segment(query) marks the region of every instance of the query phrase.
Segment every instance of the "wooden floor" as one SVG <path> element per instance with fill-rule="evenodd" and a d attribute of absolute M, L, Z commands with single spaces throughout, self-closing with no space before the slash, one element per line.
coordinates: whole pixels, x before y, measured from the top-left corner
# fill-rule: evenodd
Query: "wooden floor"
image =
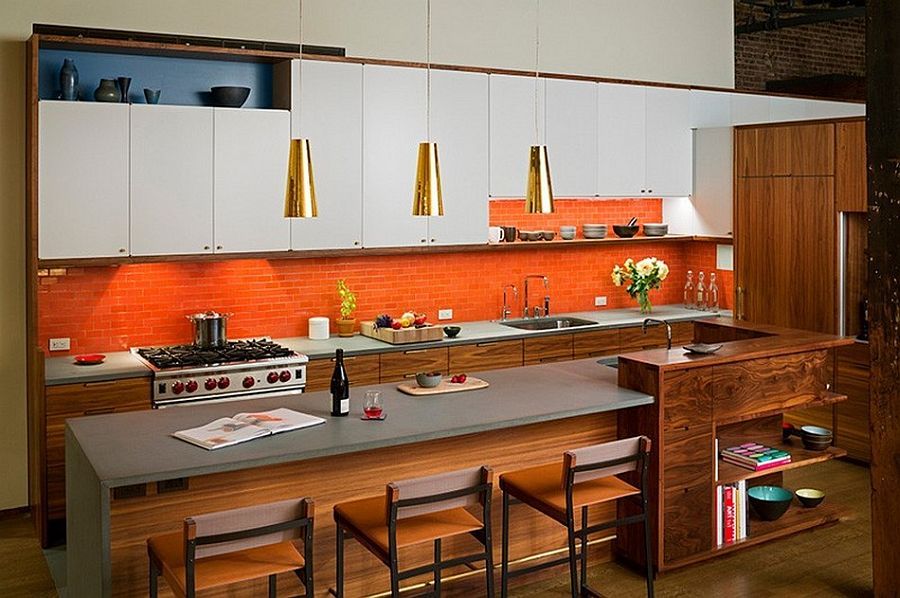
<path fill-rule="evenodd" d="M 834 461 L 785 474 L 785 485 L 790 488 L 810 486 L 826 489 L 829 496 L 837 496 L 856 511 L 856 517 L 837 525 L 808 532 L 667 574 L 659 579 L 656 586 L 657 596 L 727 596 L 731 598 L 788 596 L 795 598 L 838 596 L 853 597 L 872 596 L 869 491 L 868 469 L 842 461 Z M 56 595 L 46 562 L 28 519 L 23 516 L 0 520 L 0 597 L 51 597 Z M 604 564 L 590 569 L 590 584 L 607 596 L 636 597 L 645 596 L 644 578 L 614 564 Z M 569 595 L 566 570 L 561 568 L 548 579 L 527 584 L 510 592 L 513 597 L 561 597 Z M 446 596 L 478 596 L 481 588 L 464 582 L 445 586 Z"/>

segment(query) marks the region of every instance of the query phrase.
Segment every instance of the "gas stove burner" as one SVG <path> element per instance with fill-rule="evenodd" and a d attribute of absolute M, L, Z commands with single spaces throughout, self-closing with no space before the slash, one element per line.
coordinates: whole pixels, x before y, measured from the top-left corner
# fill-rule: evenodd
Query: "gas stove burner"
<path fill-rule="evenodd" d="M 161 370 L 174 368 L 197 367 L 265 360 L 270 359 L 291 357 L 295 355 L 294 351 L 267 339 L 252 340 L 229 341 L 223 347 L 213 348 L 204 348 L 189 344 L 166 347 L 138 349 L 137 353 L 155 367 Z"/>

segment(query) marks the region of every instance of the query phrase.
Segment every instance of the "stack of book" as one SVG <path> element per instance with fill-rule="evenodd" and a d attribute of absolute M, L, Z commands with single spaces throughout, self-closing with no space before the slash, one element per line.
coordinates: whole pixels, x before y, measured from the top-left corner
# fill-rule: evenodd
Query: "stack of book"
<path fill-rule="evenodd" d="M 755 443 L 747 443 L 738 445 L 721 450 L 720 456 L 724 461 L 755 471 L 765 470 L 783 465 L 791 462 L 791 454 L 783 450 Z"/>
<path fill-rule="evenodd" d="M 748 533 L 748 506 L 746 490 L 746 480 L 734 483 L 717 486 L 717 546 L 732 544 L 747 537 Z"/>

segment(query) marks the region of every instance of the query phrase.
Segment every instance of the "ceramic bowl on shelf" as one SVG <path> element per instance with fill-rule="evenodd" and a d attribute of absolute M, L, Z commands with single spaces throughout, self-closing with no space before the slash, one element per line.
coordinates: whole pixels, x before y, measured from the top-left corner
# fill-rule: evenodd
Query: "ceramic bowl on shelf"
<path fill-rule="evenodd" d="M 643 228 L 644 234 L 649 237 L 654 237 L 665 236 L 668 232 L 668 224 L 662 223 L 644 223 Z"/>
<path fill-rule="evenodd" d="M 216 86 L 211 88 L 211 94 L 213 105 L 217 107 L 224 107 L 239 108 L 246 102 L 251 92 L 251 88 L 238 86 Z"/>
<path fill-rule="evenodd" d="M 807 508 L 815 507 L 822 503 L 825 497 L 825 492 L 821 490 L 812 488 L 802 488 L 795 491 L 795 494 L 802 505 Z"/>
<path fill-rule="evenodd" d="M 543 231 L 542 232 L 542 237 L 544 240 L 551 241 L 555 238 L 555 234 L 557 234 L 553 231 L 545 230 Z"/>
<path fill-rule="evenodd" d="M 461 331 L 461 327 L 457 326 L 446 326 L 442 328 L 444 332 L 448 338 L 453 338 L 457 336 Z"/>
<path fill-rule="evenodd" d="M 441 372 L 429 372 L 425 373 L 416 373 L 416 381 L 418 385 L 423 388 L 433 388 L 437 386 L 441 383 L 442 377 Z"/>
<path fill-rule="evenodd" d="M 575 238 L 578 229 L 574 226 L 565 226 L 560 226 L 560 235 L 561 239 L 566 240 L 571 240 Z"/>
<path fill-rule="evenodd" d="M 747 490 L 750 505 L 754 512 L 762 519 L 768 521 L 775 521 L 785 514 L 791 503 L 793 496 L 791 491 L 779 486 L 755 486 Z"/>
<path fill-rule="evenodd" d="M 800 427 L 800 435 L 803 445 L 807 450 L 818 451 L 823 451 L 831 446 L 833 439 L 833 433 L 829 429 L 817 426 L 806 425 Z"/>
<path fill-rule="evenodd" d="M 635 236 L 640 229 L 640 225 L 613 225 L 613 229 L 616 235 L 621 238 L 631 238 Z"/>

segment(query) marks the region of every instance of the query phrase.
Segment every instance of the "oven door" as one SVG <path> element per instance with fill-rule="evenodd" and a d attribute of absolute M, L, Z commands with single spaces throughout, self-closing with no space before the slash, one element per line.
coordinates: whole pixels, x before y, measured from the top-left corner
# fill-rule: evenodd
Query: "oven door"
<path fill-rule="evenodd" d="M 176 399 L 154 399 L 152 407 L 155 409 L 174 407 L 183 407 L 226 402 L 251 400 L 256 399 L 269 398 L 277 395 L 282 396 L 292 396 L 301 394 L 305 391 L 303 387 L 297 387 L 287 390 L 283 388 L 274 388 L 270 390 L 265 390 L 249 392 L 237 391 L 233 393 L 201 396 L 180 397 Z"/>

